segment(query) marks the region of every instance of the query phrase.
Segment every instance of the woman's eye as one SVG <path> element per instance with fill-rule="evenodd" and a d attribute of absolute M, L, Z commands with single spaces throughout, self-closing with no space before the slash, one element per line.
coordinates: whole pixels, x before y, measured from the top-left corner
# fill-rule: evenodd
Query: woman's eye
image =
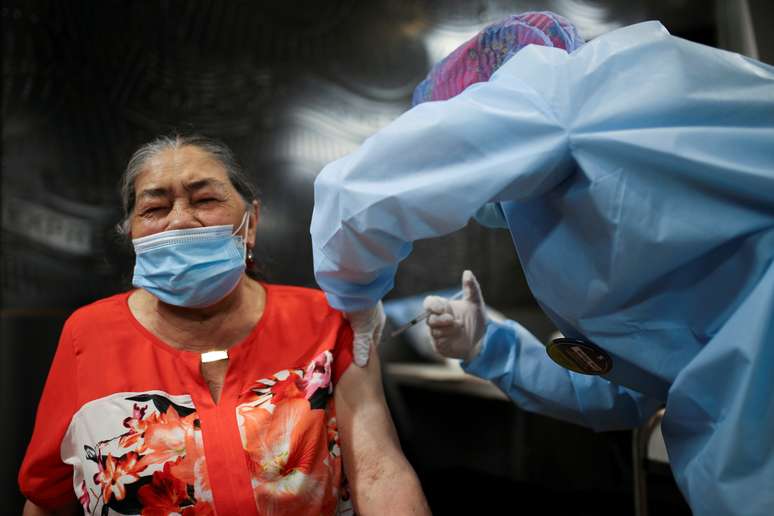
<path fill-rule="evenodd" d="M 146 208 L 140 213 L 144 216 L 149 216 L 160 213 L 164 208 L 165 207 L 158 206 L 156 207 L 152 207 Z"/>
<path fill-rule="evenodd" d="M 218 199 L 212 198 L 204 198 L 202 199 L 198 199 L 196 202 L 196 204 L 204 204 L 212 202 L 214 202 Z"/>

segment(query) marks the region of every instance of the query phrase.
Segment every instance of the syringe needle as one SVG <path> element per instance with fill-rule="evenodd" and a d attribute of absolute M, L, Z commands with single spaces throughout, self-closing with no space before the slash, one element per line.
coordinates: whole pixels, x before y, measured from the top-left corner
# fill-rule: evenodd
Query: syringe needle
<path fill-rule="evenodd" d="M 428 318 L 431 314 L 431 312 L 426 310 L 398 328 L 389 335 L 394 338 L 420 322 Z M 461 290 L 453 296 L 448 299 L 453 300 L 459 299 L 463 297 L 464 291 Z"/>
<path fill-rule="evenodd" d="M 406 323 L 391 333 L 391 337 L 395 337 L 395 336 L 399 335 L 413 326 L 426 319 L 429 317 L 430 313 L 429 311 L 425 311 L 425 312 Z"/>

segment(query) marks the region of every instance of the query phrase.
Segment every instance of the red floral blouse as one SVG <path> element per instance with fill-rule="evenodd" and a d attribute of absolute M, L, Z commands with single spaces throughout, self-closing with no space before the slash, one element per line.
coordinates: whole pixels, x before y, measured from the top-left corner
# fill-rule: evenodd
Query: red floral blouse
<path fill-rule="evenodd" d="M 86 514 L 178 514 L 263 515 L 331 514 L 352 512 L 343 478 L 332 387 L 351 362 L 352 331 L 340 314 L 329 307 L 321 291 L 264 284 L 267 295 L 264 315 L 247 338 L 229 349 L 229 364 L 220 401 L 216 405 L 200 372 L 200 354 L 173 349 L 153 335 L 132 316 L 128 304 L 129 292 L 104 299 L 76 311 L 65 324 L 38 409 L 34 432 L 18 477 L 23 494 L 37 505 L 50 509 L 71 501 L 73 488 Z"/>

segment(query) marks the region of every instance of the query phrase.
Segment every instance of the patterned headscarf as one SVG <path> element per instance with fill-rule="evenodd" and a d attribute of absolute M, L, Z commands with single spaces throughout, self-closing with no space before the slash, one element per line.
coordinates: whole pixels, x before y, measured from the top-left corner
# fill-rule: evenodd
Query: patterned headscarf
<path fill-rule="evenodd" d="M 532 44 L 561 48 L 571 52 L 584 44 L 575 27 L 563 17 L 551 12 L 528 12 L 517 15 L 512 15 L 485 28 L 475 36 L 459 47 L 433 67 L 424 81 L 417 86 L 413 93 L 412 106 L 428 101 L 444 100 L 454 97 L 470 85 L 479 82 L 487 81 L 500 66 L 523 47 Z"/>

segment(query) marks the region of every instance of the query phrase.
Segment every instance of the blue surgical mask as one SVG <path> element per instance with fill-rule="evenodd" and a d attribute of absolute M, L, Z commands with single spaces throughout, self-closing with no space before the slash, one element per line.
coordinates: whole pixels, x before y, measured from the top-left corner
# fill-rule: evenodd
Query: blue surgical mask
<path fill-rule="evenodd" d="M 226 225 L 167 231 L 132 240 L 136 256 L 133 279 L 133 286 L 145 289 L 164 302 L 176 306 L 196 308 L 209 306 L 224 298 L 237 286 L 245 269 L 246 238 L 249 213 L 246 213 L 237 231 L 232 231 L 234 225 Z M 245 236 L 237 235 L 243 226 Z"/>

